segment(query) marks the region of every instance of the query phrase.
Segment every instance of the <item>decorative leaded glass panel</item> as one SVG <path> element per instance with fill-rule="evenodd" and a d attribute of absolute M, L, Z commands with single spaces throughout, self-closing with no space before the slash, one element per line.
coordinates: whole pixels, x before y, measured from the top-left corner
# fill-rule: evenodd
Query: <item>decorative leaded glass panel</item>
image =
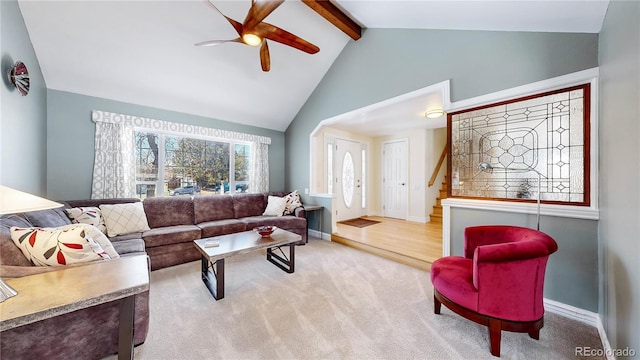
<path fill-rule="evenodd" d="M 513 100 L 449 114 L 448 118 L 450 166 L 449 171 L 450 197 L 496 199 L 536 199 L 539 191 L 542 201 L 546 203 L 568 203 L 572 205 L 589 205 L 589 104 L 590 86 L 588 84 Z"/>

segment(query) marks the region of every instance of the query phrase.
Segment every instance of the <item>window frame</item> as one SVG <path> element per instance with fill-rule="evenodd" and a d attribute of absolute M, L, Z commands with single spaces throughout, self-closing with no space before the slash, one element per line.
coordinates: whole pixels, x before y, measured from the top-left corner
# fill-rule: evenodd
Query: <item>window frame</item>
<path fill-rule="evenodd" d="M 135 126 L 133 130 L 134 134 L 141 132 L 155 134 L 158 140 L 158 181 L 138 181 L 136 176 L 135 184 L 136 186 L 136 196 L 141 197 L 137 190 L 138 185 L 155 185 L 158 189 L 162 189 L 162 195 L 158 195 L 158 190 L 157 190 L 155 197 L 164 197 L 170 195 L 165 195 L 165 187 L 166 183 L 165 179 L 166 147 L 166 137 L 172 136 L 174 137 L 187 138 L 229 144 L 229 190 L 228 194 L 232 194 L 236 193 L 236 188 L 237 184 L 245 184 L 249 185 L 249 192 L 251 189 L 251 170 L 248 175 L 249 180 L 243 181 L 236 181 L 235 176 L 235 146 L 238 145 L 248 146 L 250 151 L 249 161 L 252 161 L 253 143 L 249 141 L 235 140 L 195 134 L 191 133 L 167 131 Z M 226 193 L 223 186 L 222 192 Z"/>
<path fill-rule="evenodd" d="M 496 102 L 484 104 L 475 107 L 447 113 L 447 133 L 449 160 L 447 164 L 448 169 L 447 186 L 447 198 L 473 199 L 518 202 L 536 202 L 535 198 L 524 199 L 520 198 L 475 195 L 453 194 L 454 187 L 453 160 L 455 155 L 453 151 L 452 127 L 453 117 L 457 115 L 475 112 L 480 110 L 523 102 L 530 100 L 578 90 L 583 90 L 582 141 L 582 147 L 583 193 L 583 201 L 572 201 L 550 200 L 541 199 L 541 203 L 565 206 L 576 206 L 591 207 L 591 181 L 592 177 L 591 168 L 591 143 L 597 139 L 592 139 L 591 126 L 591 104 L 594 94 L 591 83 L 587 81 L 580 84 L 526 95 Z M 531 178 L 536 178 L 539 172 L 534 169 L 527 170 L 523 169 L 517 173 L 532 172 Z M 548 155 L 547 149 L 534 148 L 538 157 L 541 151 Z M 499 177 L 505 177 L 508 172 L 501 171 Z M 469 179 L 461 177 L 460 184 Z M 542 163 L 549 163 L 546 155 Z M 553 177 L 547 181 L 556 181 Z M 473 190 L 472 193 L 478 193 L 478 190 Z M 536 197 L 539 195 L 536 188 Z"/>
<path fill-rule="evenodd" d="M 598 126 L 599 120 L 598 111 L 599 77 L 599 68 L 593 68 L 540 81 L 463 100 L 452 102 L 450 106 L 444 109 L 448 112 L 453 112 L 480 106 L 488 103 L 497 102 L 541 92 L 564 88 L 589 82 L 591 86 L 590 123 L 590 139 L 591 143 L 590 154 L 590 207 L 569 205 L 541 204 L 540 215 L 590 220 L 599 220 L 598 183 Z M 442 199 L 443 213 L 443 254 L 449 254 L 450 228 L 452 222 L 451 213 L 451 208 L 474 210 L 529 214 L 536 214 L 536 204 L 519 202 L 456 198 Z"/>

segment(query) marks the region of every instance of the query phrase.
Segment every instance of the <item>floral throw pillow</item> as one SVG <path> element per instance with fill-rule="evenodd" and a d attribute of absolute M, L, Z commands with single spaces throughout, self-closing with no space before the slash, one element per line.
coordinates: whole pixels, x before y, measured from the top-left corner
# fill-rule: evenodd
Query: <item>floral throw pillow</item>
<path fill-rule="evenodd" d="M 79 224 L 72 224 L 56 228 L 25 228 L 11 227 L 10 230 L 12 240 L 21 250 L 27 259 L 35 266 L 62 266 L 70 264 L 88 262 L 109 259 L 111 258 L 98 243 L 89 236 L 83 225 Z"/>
<path fill-rule="evenodd" d="M 104 233 L 107 234 L 107 229 L 101 212 L 98 207 L 75 207 L 77 208 L 64 209 L 68 217 L 71 219 L 72 223 L 78 224 L 79 223 L 88 224 L 94 226 Z"/>
<path fill-rule="evenodd" d="M 301 202 L 298 190 L 294 190 L 294 191 L 290 193 L 284 197 L 286 200 L 286 207 L 284 211 L 284 215 L 290 215 L 295 213 L 295 209 L 299 207 L 303 206 Z"/>

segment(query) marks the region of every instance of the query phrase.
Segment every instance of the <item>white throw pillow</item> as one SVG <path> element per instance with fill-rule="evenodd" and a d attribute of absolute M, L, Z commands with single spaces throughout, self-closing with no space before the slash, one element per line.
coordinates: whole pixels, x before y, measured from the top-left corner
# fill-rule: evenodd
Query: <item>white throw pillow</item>
<path fill-rule="evenodd" d="M 263 215 L 282 216 L 286 207 L 286 198 L 282 197 L 268 196 L 268 203 Z"/>
<path fill-rule="evenodd" d="M 287 215 L 294 214 L 296 208 L 303 206 L 301 202 L 298 190 L 294 190 L 294 191 L 284 197 L 286 200 L 286 207 L 283 215 Z"/>
<path fill-rule="evenodd" d="M 76 224 L 82 226 L 90 237 L 101 246 L 104 251 L 109 255 L 111 259 L 119 258 L 120 256 L 115 249 L 110 241 L 105 234 L 96 227 L 88 224 Z"/>
<path fill-rule="evenodd" d="M 104 218 L 107 229 L 107 235 L 110 237 L 138 232 L 146 231 L 150 230 L 144 210 L 143 205 L 140 201 L 135 203 L 130 203 L 107 205 L 106 204 L 100 205 L 100 209 Z"/>
<path fill-rule="evenodd" d="M 21 250 L 25 256 L 33 265 L 40 266 L 62 266 L 75 263 L 81 263 L 109 259 L 111 258 L 98 243 L 91 238 L 82 224 L 72 224 L 54 228 L 25 228 L 11 227 L 10 230 L 12 240 Z M 97 229 L 94 231 L 101 233 Z"/>
<path fill-rule="evenodd" d="M 100 210 L 98 207 L 75 207 L 77 208 L 64 209 L 67 215 L 72 221 L 72 223 L 79 223 L 88 224 L 93 226 L 97 228 L 101 231 L 106 234 L 107 231 L 105 223 Z"/>

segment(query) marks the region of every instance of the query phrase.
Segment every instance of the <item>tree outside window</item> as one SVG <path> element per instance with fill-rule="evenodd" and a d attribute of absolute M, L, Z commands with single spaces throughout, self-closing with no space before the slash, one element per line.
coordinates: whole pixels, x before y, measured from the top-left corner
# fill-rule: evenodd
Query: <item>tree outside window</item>
<path fill-rule="evenodd" d="M 140 132 L 135 132 L 136 150 L 136 179 L 137 193 L 141 198 L 153 196 L 182 195 L 195 195 L 203 193 L 221 193 L 241 191 L 247 191 L 249 186 L 249 165 L 251 150 L 251 146 L 247 144 L 233 143 L 169 135 Z M 231 172 L 231 162 L 235 171 Z M 229 152 L 233 146 L 234 152 Z M 155 190 L 162 187 L 162 191 Z"/>

